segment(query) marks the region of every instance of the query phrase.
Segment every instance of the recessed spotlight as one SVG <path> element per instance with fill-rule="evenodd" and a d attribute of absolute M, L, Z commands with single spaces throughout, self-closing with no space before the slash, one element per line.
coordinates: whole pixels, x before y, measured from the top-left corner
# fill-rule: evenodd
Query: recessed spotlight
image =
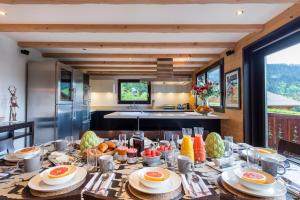
<path fill-rule="evenodd" d="M 84 51 L 88 50 L 86 48 L 82 48 L 83 52 Z"/>
<path fill-rule="evenodd" d="M 244 14 L 244 10 L 240 9 L 236 11 L 236 15 L 239 16 Z"/>
<path fill-rule="evenodd" d="M 0 11 L 0 16 L 6 16 L 8 14 L 4 11 Z"/>

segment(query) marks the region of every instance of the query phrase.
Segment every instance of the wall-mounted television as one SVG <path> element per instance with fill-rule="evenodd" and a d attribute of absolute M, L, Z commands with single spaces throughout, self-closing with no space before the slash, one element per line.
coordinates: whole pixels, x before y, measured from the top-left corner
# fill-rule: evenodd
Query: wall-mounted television
<path fill-rule="evenodd" d="M 121 79 L 119 80 L 118 81 L 118 104 L 150 104 L 151 102 L 151 83 L 150 81 L 142 80 L 129 80 Z"/>

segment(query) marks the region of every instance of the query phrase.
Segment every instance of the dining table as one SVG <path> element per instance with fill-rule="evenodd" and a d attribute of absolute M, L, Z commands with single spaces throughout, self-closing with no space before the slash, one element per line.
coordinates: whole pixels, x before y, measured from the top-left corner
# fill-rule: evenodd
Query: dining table
<path fill-rule="evenodd" d="M 48 155 L 55 150 L 49 143 L 42 148 L 48 149 L 43 158 L 42 168 L 38 171 L 28 173 L 24 173 L 20 170 L 11 172 L 9 170 L 15 167 L 11 163 L 7 163 L 4 159 L 0 160 L 0 200 L 9 199 L 28 199 L 32 200 L 47 199 L 59 200 L 84 199 L 86 200 L 107 199 L 133 200 L 138 199 L 129 189 L 128 176 L 134 172 L 145 167 L 142 158 L 138 158 L 137 162 L 133 164 L 129 164 L 125 162 L 114 160 L 114 170 L 113 172 L 115 175 L 109 187 L 105 193 L 105 196 L 97 195 L 84 190 L 85 185 L 88 183 L 93 176 L 95 172 L 89 172 L 86 177 L 85 181 L 79 186 L 72 191 L 67 193 L 49 197 L 42 197 L 34 196 L 28 186 L 30 179 L 44 170 L 54 166 L 54 163 L 48 159 Z M 247 199 L 249 198 L 241 197 L 229 192 L 218 181 L 223 170 L 217 169 L 216 167 L 212 167 L 212 163 L 210 159 L 207 159 L 207 161 L 195 166 L 194 172 L 202 178 L 204 183 L 209 190 L 209 194 L 202 197 L 198 197 L 197 199 L 213 200 L 220 200 Z M 299 181 L 300 173 L 300 166 L 294 163 L 290 162 L 285 175 L 286 176 L 296 181 Z M 235 150 L 232 156 L 236 166 L 245 165 L 246 161 L 239 150 Z M 184 189 L 181 189 L 181 192 L 175 197 L 172 199 L 194 199 L 186 195 Z M 286 193 L 286 196 L 272 199 L 279 200 L 283 199 L 287 200 L 300 199 L 290 193 Z M 85 167 L 85 163 L 84 159 L 78 159 L 76 165 L 83 167 Z M 166 164 L 162 161 L 158 167 L 166 168 Z M 76 156 L 79 151 L 67 152 Z M 174 172 L 179 174 L 177 167 L 175 167 Z"/>

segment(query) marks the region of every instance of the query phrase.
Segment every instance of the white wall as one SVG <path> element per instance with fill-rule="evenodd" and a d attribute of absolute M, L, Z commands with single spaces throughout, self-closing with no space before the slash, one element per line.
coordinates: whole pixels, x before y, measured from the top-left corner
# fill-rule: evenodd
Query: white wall
<path fill-rule="evenodd" d="M 164 105 L 165 104 L 175 104 L 175 105 L 189 102 L 189 99 L 191 86 L 190 84 L 186 85 L 157 85 L 151 84 L 151 98 L 155 100 L 155 107 Z M 93 79 L 90 81 L 91 89 L 91 106 L 121 106 L 116 102 L 118 101 L 117 96 L 117 80 L 109 79 L 107 80 Z"/>
<path fill-rule="evenodd" d="M 9 120 L 9 100 L 10 96 L 8 88 L 11 84 L 17 88 L 17 92 L 16 94 L 18 98 L 19 109 L 17 109 L 17 120 L 25 120 L 25 102 L 26 80 L 26 62 L 29 60 L 41 60 L 42 58 L 39 52 L 34 50 L 30 49 L 30 56 L 23 55 L 19 53 L 20 50 L 15 41 L 0 33 L 0 116 L 5 117 L 5 121 Z"/>
<path fill-rule="evenodd" d="M 0 34 L 0 117 L 4 117 L 4 121 L 9 121 L 9 106 L 10 94 L 7 88 L 11 85 L 16 86 L 17 90 L 16 94 L 19 107 L 17 110 L 17 120 L 21 121 L 25 120 L 25 101 L 26 95 L 25 97 L 26 91 L 26 64 L 28 60 L 41 60 L 42 58 L 39 52 L 35 50 L 30 49 L 30 55 L 26 56 L 19 53 L 20 50 L 17 45 L 16 41 L 9 38 L 3 34 Z M 22 138 L 14 142 L 15 148 L 23 147 L 23 140 Z"/>

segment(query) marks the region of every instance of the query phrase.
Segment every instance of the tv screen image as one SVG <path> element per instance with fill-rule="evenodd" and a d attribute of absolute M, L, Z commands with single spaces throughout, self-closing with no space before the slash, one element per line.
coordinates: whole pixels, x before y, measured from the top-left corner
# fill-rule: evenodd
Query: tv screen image
<path fill-rule="evenodd" d="M 138 102 L 144 103 L 148 103 L 150 100 L 149 81 L 129 80 L 119 80 L 119 103 L 133 103 L 135 102 L 140 103 Z"/>

